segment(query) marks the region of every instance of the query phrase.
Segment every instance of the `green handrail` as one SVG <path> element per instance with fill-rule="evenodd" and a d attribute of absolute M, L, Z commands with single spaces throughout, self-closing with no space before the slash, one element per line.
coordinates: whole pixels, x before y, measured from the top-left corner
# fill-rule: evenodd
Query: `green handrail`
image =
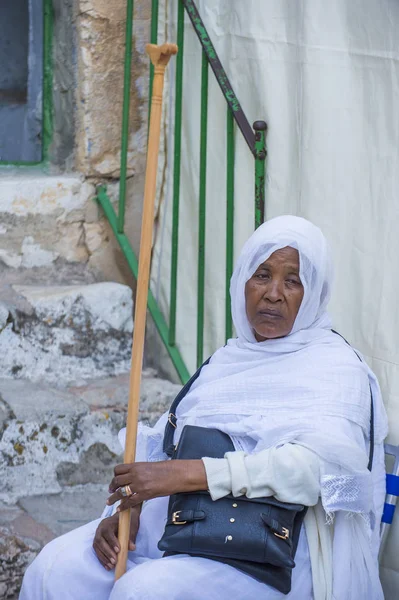
<path fill-rule="evenodd" d="M 159 4 L 159 0 L 152 0 L 151 9 L 151 16 L 150 39 L 150 44 L 157 44 L 158 36 L 158 26 Z M 154 71 L 154 67 L 151 61 L 150 63 L 150 75 L 149 82 L 148 115 L 150 115 L 152 96 L 153 87 Z"/>
<path fill-rule="evenodd" d="M 178 0 L 177 29 L 177 42 L 179 49 L 176 65 L 174 144 L 172 238 L 169 322 L 168 326 L 150 290 L 149 292 L 148 307 L 160 335 L 182 381 L 186 382 L 190 375 L 176 344 L 177 291 L 178 279 L 179 221 L 181 177 L 182 114 L 183 102 L 184 16 L 186 12 L 190 18 L 202 47 L 200 137 L 198 247 L 197 320 L 196 361 L 198 366 L 203 362 L 204 340 L 205 292 L 206 192 L 207 178 L 208 89 L 210 65 L 228 106 L 227 111 L 226 139 L 226 251 L 225 308 L 225 335 L 227 340 L 233 334 L 229 290 L 230 279 L 233 271 L 234 247 L 234 224 L 235 126 L 236 122 L 254 158 L 255 182 L 255 228 L 264 221 L 266 153 L 266 122 L 257 120 L 251 128 L 220 61 L 193 0 Z M 98 189 L 97 200 L 102 207 L 131 269 L 137 278 L 137 261 L 129 241 L 124 232 L 129 125 L 133 20 L 134 0 L 127 0 L 127 8 L 122 129 L 119 203 L 117 216 L 103 185 Z M 157 44 L 159 0 L 152 0 L 151 33 L 151 42 Z M 151 100 L 154 68 L 150 67 L 149 95 Z"/>
<path fill-rule="evenodd" d="M 259 227 L 264 222 L 265 190 L 265 174 L 266 166 L 265 161 L 267 156 L 265 138 L 266 138 L 267 124 L 263 121 L 257 121 L 254 123 L 255 135 L 255 228 Z"/>
<path fill-rule="evenodd" d="M 126 195 L 127 175 L 127 159 L 129 139 L 130 106 L 131 84 L 132 43 L 133 27 L 134 1 L 128 0 L 127 6 L 126 23 L 125 46 L 124 76 L 122 121 L 121 144 L 120 172 L 119 195 L 118 224 L 118 233 L 123 233 L 124 229 Z"/>
<path fill-rule="evenodd" d="M 235 119 L 252 153 L 255 154 L 255 138 L 254 133 L 241 106 L 218 56 L 209 35 L 193 0 L 182 0 L 204 51 L 225 99 L 232 111 Z"/>
<path fill-rule="evenodd" d="M 100 186 L 97 190 L 96 200 L 100 204 L 118 242 L 130 268 L 135 278 L 137 279 L 138 273 L 138 262 L 130 243 L 126 235 L 118 231 L 117 216 L 106 192 L 105 186 Z M 148 292 L 148 308 L 163 342 L 182 382 L 185 383 L 189 380 L 190 374 L 178 349 L 168 344 L 168 327 L 163 316 L 150 289 Z"/>
<path fill-rule="evenodd" d="M 183 2 L 179 0 L 178 7 L 177 40 L 177 44 L 179 49 L 176 61 L 175 102 L 174 154 L 173 196 L 172 235 L 171 262 L 170 299 L 169 322 L 169 344 L 175 345 L 176 341 L 176 321 L 177 299 L 177 279 L 178 257 L 179 219 L 180 197 L 181 161 L 182 118 L 183 84 L 184 33 L 184 7 Z"/>
<path fill-rule="evenodd" d="M 205 243 L 206 221 L 206 195 L 207 173 L 207 150 L 208 116 L 208 84 L 209 78 L 207 57 L 203 51 L 202 57 L 201 78 L 201 112 L 200 135 L 200 156 L 199 179 L 199 222 L 198 245 L 198 272 L 197 295 L 197 369 L 203 362 L 204 328 L 205 281 Z"/>
<path fill-rule="evenodd" d="M 226 139 L 227 152 L 226 187 L 226 278 L 225 301 L 225 340 L 232 338 L 232 322 L 230 293 L 230 280 L 233 272 L 234 252 L 234 178 L 235 157 L 234 136 L 234 118 L 230 107 L 227 107 L 227 116 Z"/>

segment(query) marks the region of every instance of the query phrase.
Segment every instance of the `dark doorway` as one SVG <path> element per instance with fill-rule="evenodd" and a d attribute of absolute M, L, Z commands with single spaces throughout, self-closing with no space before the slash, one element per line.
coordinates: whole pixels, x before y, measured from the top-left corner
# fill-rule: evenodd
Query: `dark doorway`
<path fill-rule="evenodd" d="M 2 0 L 0 4 L 0 162 L 40 162 L 42 153 L 41 142 L 42 116 L 43 49 L 43 7 L 42 0 Z"/>

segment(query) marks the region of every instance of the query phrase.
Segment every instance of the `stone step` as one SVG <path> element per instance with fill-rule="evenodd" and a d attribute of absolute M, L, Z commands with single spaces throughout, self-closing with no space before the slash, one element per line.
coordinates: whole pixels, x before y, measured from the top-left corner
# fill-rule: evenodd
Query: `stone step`
<path fill-rule="evenodd" d="M 0 495 L 0 597 L 16 600 L 24 571 L 43 546 L 54 537 L 99 517 L 104 507 L 115 464 L 123 461 L 122 450 L 117 435 L 126 422 L 132 331 L 132 296 L 130 287 L 113 283 L 52 286 L 13 285 L 3 297 L 7 302 L 0 303 L 0 465 L 2 476 Z M 182 386 L 158 377 L 155 370 L 143 370 L 139 419 L 152 425 L 169 406 Z"/>
<path fill-rule="evenodd" d="M 37 555 L 43 546 L 54 538 L 100 517 L 107 497 L 107 486 L 99 484 L 85 484 L 63 489 L 61 494 L 32 496 L 21 499 L 18 505 L 10 506 L 0 505 L 0 597 L 9 600 L 17 600 L 24 572 L 30 563 Z"/>
<path fill-rule="evenodd" d="M 129 375 L 125 373 L 115 377 L 76 382 L 62 390 L 46 384 L 24 380 L 0 379 L 0 466 L 3 484 L 0 489 L 0 598 L 17 599 L 24 571 L 43 546 L 53 538 L 100 517 L 104 507 L 115 464 L 123 461 L 122 452 L 117 436 L 119 430 L 125 425 L 127 408 Z M 151 369 L 143 372 L 141 391 L 140 419 L 152 424 L 170 405 L 181 386 L 159 378 Z"/>
<path fill-rule="evenodd" d="M 0 379 L 0 462 L 3 484 L 0 490 L 0 500 L 6 504 L 12 504 L 28 496 L 58 494 L 66 487 L 88 484 L 107 484 L 111 480 L 114 465 L 122 460 L 122 449 L 117 438 L 118 431 L 125 426 L 127 406 L 129 376 L 124 374 L 117 377 L 85 382 L 62 390 L 24 380 Z M 144 371 L 141 390 L 140 419 L 152 424 L 170 405 L 181 386 L 155 377 L 154 371 Z"/>
<path fill-rule="evenodd" d="M 0 304 L 0 354 L 2 358 L 0 365 L 0 376 L 27 379 L 33 381 L 46 381 L 57 387 L 62 387 L 73 381 L 120 374 L 129 370 L 133 324 L 132 315 L 132 293 L 129 287 L 118 283 L 105 282 L 86 285 L 58 286 L 12 286 L 18 300 L 14 306 Z"/>

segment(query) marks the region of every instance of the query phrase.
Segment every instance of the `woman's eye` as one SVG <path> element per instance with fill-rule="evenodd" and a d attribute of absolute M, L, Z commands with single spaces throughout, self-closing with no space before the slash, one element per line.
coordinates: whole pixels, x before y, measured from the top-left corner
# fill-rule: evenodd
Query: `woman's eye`
<path fill-rule="evenodd" d="M 301 282 L 295 279 L 288 279 L 287 281 L 286 279 L 287 283 L 297 285 L 301 285 Z"/>
<path fill-rule="evenodd" d="M 265 279 L 269 278 L 269 274 L 264 272 L 260 272 L 255 274 L 255 277 L 259 279 Z"/>

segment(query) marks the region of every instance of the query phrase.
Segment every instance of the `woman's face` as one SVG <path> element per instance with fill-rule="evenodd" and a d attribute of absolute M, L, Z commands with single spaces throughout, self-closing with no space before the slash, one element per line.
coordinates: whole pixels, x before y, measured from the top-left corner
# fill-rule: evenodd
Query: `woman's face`
<path fill-rule="evenodd" d="M 245 291 L 247 317 L 256 337 L 257 342 L 286 336 L 291 332 L 303 298 L 304 292 L 303 286 L 299 276 L 299 255 L 297 249 L 286 247 L 276 251 L 263 263 L 258 268 L 246 284 Z"/>

